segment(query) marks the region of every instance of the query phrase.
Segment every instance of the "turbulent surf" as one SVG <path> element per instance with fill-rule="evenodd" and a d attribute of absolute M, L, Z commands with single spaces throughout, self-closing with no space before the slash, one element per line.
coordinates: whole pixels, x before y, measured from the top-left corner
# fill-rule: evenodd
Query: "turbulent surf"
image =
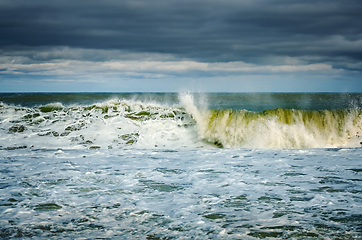
<path fill-rule="evenodd" d="M 72 104 L 65 106 L 59 102 L 29 107 L 0 103 L 1 120 L 1 147 L 5 149 L 24 148 L 88 148 L 93 149 L 104 148 L 108 149 L 129 147 L 144 148 L 211 148 L 215 147 L 234 148 L 315 148 L 344 147 L 360 147 L 360 134 L 362 127 L 362 112 L 360 108 L 356 107 L 345 109 L 302 110 L 278 108 L 259 111 L 224 109 L 207 109 L 207 103 L 198 104 L 192 94 L 180 94 L 179 102 L 168 105 L 160 103 L 133 100 L 115 99 L 86 105 Z"/>
<path fill-rule="evenodd" d="M 238 94 L 220 93 L 210 94 L 141 93 L 81 93 L 67 94 L 36 93 L 18 94 L 0 94 L 0 239 L 251 239 L 362 239 L 362 183 L 361 94 Z"/>

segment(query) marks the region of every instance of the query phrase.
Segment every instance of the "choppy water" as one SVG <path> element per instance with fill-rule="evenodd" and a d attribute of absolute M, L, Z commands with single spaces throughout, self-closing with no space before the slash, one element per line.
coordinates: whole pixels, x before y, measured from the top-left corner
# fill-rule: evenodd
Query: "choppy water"
<path fill-rule="evenodd" d="M 361 95 L 331 94 L 24 94 L 0 94 L 0 159 L 2 166 L 0 172 L 0 238 L 83 239 L 328 239 L 362 239 L 362 150 L 359 137 L 361 129 Z"/>

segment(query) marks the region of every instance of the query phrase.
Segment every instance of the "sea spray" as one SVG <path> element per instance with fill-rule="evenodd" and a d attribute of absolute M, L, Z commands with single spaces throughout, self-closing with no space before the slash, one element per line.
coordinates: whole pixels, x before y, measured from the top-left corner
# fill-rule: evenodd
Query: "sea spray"
<path fill-rule="evenodd" d="M 199 134 L 201 134 L 200 138 L 203 138 L 203 134 L 206 130 L 205 121 L 207 121 L 207 116 L 205 116 L 207 110 L 205 109 L 198 108 L 195 104 L 194 96 L 192 94 L 188 93 L 186 94 L 180 94 L 179 98 L 181 106 L 186 110 L 186 112 L 190 114 L 195 121 L 196 121 Z M 203 103 L 202 106 L 206 106 Z"/>

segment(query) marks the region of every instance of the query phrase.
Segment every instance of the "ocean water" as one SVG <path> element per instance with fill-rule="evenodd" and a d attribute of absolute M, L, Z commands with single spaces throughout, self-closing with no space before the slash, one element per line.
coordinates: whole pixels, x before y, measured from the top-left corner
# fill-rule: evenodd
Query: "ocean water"
<path fill-rule="evenodd" d="M 70 93 L 1 93 L 0 99 L 0 238 L 35 239 L 362 239 L 362 94 L 298 93 L 243 94 L 239 93 Z"/>

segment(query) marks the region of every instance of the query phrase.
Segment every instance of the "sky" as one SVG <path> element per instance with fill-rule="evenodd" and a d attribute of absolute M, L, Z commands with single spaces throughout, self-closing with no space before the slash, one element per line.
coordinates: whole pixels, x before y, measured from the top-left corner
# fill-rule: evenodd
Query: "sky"
<path fill-rule="evenodd" d="M 0 0 L 0 92 L 176 92 L 185 91 L 208 92 L 362 92 L 362 0 L 179 0 L 31 0 Z"/>

